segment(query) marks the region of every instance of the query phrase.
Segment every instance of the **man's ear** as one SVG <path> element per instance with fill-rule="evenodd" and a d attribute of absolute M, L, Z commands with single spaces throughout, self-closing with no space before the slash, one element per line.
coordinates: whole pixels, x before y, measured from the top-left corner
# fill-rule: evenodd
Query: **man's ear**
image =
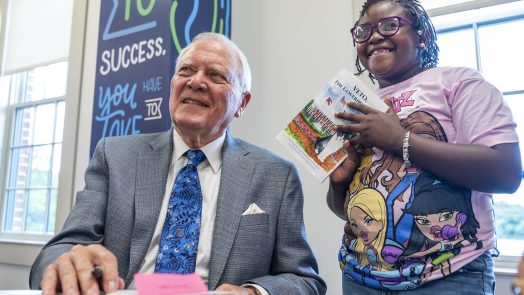
<path fill-rule="evenodd" d="M 240 117 L 250 101 L 251 97 L 251 92 L 247 91 L 242 94 L 242 99 L 241 103 L 239 107 L 235 113 L 235 117 Z"/>

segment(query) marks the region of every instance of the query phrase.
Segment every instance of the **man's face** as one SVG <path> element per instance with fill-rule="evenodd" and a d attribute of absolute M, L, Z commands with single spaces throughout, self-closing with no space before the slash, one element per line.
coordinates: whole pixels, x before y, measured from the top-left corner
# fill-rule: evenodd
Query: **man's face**
<path fill-rule="evenodd" d="M 171 118 L 178 132 L 183 138 L 187 137 L 191 138 L 198 137 L 203 146 L 221 136 L 235 115 L 239 116 L 243 108 L 247 105 L 239 87 L 236 74 L 240 69 L 240 62 L 236 52 L 221 42 L 214 40 L 199 40 L 178 60 L 176 72 L 171 81 L 170 110 Z"/>

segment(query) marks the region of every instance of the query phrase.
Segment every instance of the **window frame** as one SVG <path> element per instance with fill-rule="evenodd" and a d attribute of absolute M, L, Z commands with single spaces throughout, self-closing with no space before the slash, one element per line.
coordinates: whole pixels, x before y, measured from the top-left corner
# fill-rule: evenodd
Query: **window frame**
<path fill-rule="evenodd" d="M 55 232 L 59 231 L 71 209 L 74 201 L 75 168 L 78 142 L 77 132 L 79 128 L 80 106 L 81 97 L 83 92 L 82 85 L 82 74 L 86 39 L 87 15 L 90 1 L 78 0 L 73 0 L 72 21 L 67 76 L 65 99 L 65 107 L 64 126 L 57 197 L 57 205 L 55 219 Z M 27 234 L 3 234 L 0 238 L 0 264 L 7 264 L 23 266 L 31 266 L 42 247 L 52 235 L 46 234 L 32 236 Z M 9 0 L 0 0 L 0 40 L 5 40 L 5 28 Z M 7 133 L 12 131 L 7 128 L 11 126 L 12 115 L 6 113 L 4 137 L 1 141 L 5 145 L 6 140 L 11 140 Z M 2 58 L 4 48 L 0 47 L 0 69 L 2 69 Z M 6 160 L 6 151 L 2 149 L 1 163 Z M 4 195 L 1 200 L 3 208 Z M 7 180 L 1 179 L 2 183 Z"/>
<path fill-rule="evenodd" d="M 484 19 L 479 19 L 465 20 L 463 19 L 461 23 L 451 24 L 447 24 L 440 27 L 435 26 L 437 36 L 441 33 L 446 33 L 469 29 L 473 30 L 474 36 L 476 56 L 477 66 L 477 70 L 482 74 L 482 68 L 479 41 L 479 29 L 480 27 L 504 23 L 524 19 L 524 10 L 518 11 L 505 12 L 505 14 L 499 15 Z M 524 254 L 523 255 L 517 256 L 499 254 L 495 259 L 495 265 L 494 270 L 495 274 L 512 275 L 516 274 L 519 262 Z M 478 5 L 473 4 L 463 5 L 456 5 L 455 9 L 452 7 L 446 7 L 438 8 L 433 11 L 428 11 L 428 15 L 431 17 L 441 17 L 450 14 L 465 12 L 470 10 L 483 8 L 487 6 L 478 3 Z M 517 94 L 524 94 L 524 87 L 523 89 L 514 91 L 500 91 L 505 96 Z M 514 0 L 510 1 L 502 1 L 498 4 L 496 0 L 488 6 L 501 4 L 502 5 L 517 1 Z"/>
<path fill-rule="evenodd" d="M 14 189 L 9 187 L 8 182 L 8 176 L 11 172 L 11 165 L 12 155 L 11 151 L 13 147 L 13 133 L 16 124 L 15 120 L 17 110 L 29 107 L 38 107 L 39 105 L 50 104 L 57 104 L 63 101 L 65 104 L 65 95 L 60 97 L 46 98 L 41 100 L 24 102 L 11 104 L 7 106 L 6 127 L 3 145 L 5 149 L 3 153 L 0 167 L 4 168 L 0 172 L 0 191 L 1 195 L 0 210 L 1 217 L 0 224 L 0 240 L 6 238 L 16 240 L 18 239 L 35 241 L 44 240 L 49 240 L 54 234 L 44 233 L 39 234 L 35 233 L 25 233 L 27 232 L 15 233 L 3 232 L 6 220 L 4 214 L 7 214 L 6 209 L 7 202 L 6 197 L 7 191 Z M 59 186 L 55 187 L 50 184 L 44 188 L 48 190 L 53 188 L 57 190 Z M 50 146 L 54 147 L 57 143 L 54 141 L 56 129 L 56 126 L 53 135 L 53 141 Z M 30 190 L 33 188 L 25 186 L 23 190 Z M 31 147 L 38 146 L 41 144 L 30 144 Z M 56 105 L 54 110 L 57 110 Z M 54 123 L 56 125 L 56 119 Z"/>

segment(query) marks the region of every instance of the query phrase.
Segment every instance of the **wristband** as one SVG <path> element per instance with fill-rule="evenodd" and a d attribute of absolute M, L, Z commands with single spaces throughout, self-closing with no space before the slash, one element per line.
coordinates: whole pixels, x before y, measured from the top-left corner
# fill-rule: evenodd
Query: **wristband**
<path fill-rule="evenodd" d="M 409 157 L 410 138 L 410 131 L 408 131 L 405 135 L 403 139 L 402 152 L 403 160 L 406 167 L 410 167 L 411 165 L 411 163 Z"/>
<path fill-rule="evenodd" d="M 247 285 L 248 286 L 244 286 L 242 287 L 247 288 L 252 290 L 256 293 L 255 294 L 259 295 L 263 295 L 262 294 L 257 288 L 253 286 Z"/>

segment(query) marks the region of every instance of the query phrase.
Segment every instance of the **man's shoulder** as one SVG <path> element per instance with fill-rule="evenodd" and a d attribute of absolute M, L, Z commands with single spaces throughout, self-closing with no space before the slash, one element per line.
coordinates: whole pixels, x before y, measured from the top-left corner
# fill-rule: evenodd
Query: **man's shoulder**
<path fill-rule="evenodd" d="M 131 146 L 135 145 L 139 146 L 143 145 L 144 146 L 149 146 L 160 138 L 167 136 L 166 132 L 158 132 L 156 133 L 137 134 L 131 135 L 115 136 L 111 137 L 107 137 L 103 139 L 106 145 L 114 146 L 118 147 L 118 146 L 122 147 L 122 145 L 127 146 Z"/>
<path fill-rule="evenodd" d="M 168 148 L 170 143 L 172 140 L 170 133 L 168 131 L 164 132 L 130 135 L 108 137 L 101 139 L 97 145 L 96 150 L 100 151 L 109 156 L 117 154 L 120 159 L 123 156 L 131 157 L 145 151 L 150 151 L 164 147 Z"/>
<path fill-rule="evenodd" d="M 237 144 L 241 149 L 245 151 L 248 156 L 253 158 L 258 161 L 264 162 L 268 162 L 288 166 L 293 166 L 292 162 L 263 147 L 259 146 L 238 138 L 234 138 Z"/>

